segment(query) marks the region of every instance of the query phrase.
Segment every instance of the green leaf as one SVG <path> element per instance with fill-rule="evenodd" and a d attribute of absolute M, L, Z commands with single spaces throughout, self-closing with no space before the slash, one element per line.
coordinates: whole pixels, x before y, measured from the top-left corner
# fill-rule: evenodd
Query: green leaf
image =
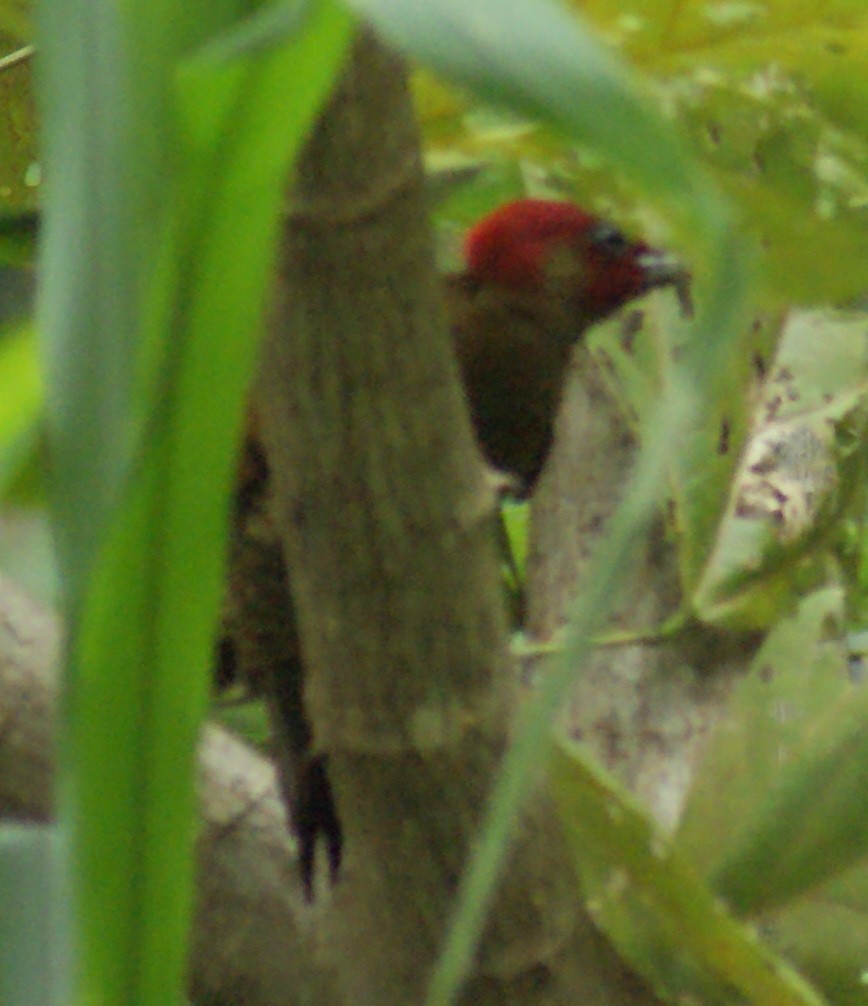
<path fill-rule="evenodd" d="M 572 138 L 584 141 L 636 186 L 669 212 L 689 234 L 709 233 L 718 214 L 711 191 L 672 129 L 645 96 L 643 88 L 626 67 L 611 56 L 580 23 L 558 7 L 541 1 L 513 0 L 474 4 L 472 16 L 461 0 L 449 0 L 436 6 L 415 4 L 400 0 L 356 0 L 356 5 L 386 35 L 428 67 L 501 107 L 552 123 Z"/>
<path fill-rule="evenodd" d="M 183 982 L 192 894 L 195 823 L 194 752 L 206 704 L 236 442 L 257 343 L 287 171 L 337 70 L 353 24 L 330 0 L 307 4 L 296 35 L 276 34 L 268 44 L 208 50 L 209 39 L 230 37 L 246 12 L 233 3 L 180 3 L 170 0 L 119 12 L 114 3 L 71 2 L 41 6 L 40 45 L 50 186 L 46 198 L 41 311 L 48 378 L 56 528 L 59 532 L 72 626 L 61 761 L 62 812 L 71 829 L 81 990 L 100 1002 L 147 1006 L 179 1001 Z"/>
<path fill-rule="evenodd" d="M 5 495 L 32 453 L 43 408 L 43 393 L 36 355 L 35 336 L 31 326 L 22 327 L 0 334 L 0 426 L 0 495 Z"/>
<path fill-rule="evenodd" d="M 697 771 L 679 831 L 678 844 L 707 874 L 718 873 L 724 860 L 738 856 L 744 837 L 742 824 L 762 813 L 786 766 L 796 763 L 808 738 L 815 734 L 819 725 L 839 715 L 859 692 L 848 678 L 841 638 L 845 594 L 840 586 L 826 586 L 801 599 L 787 616 L 777 622 L 759 648 L 745 677 L 738 683 L 730 699 L 727 717 L 712 737 L 706 755 Z"/>
<path fill-rule="evenodd" d="M 627 794 L 577 745 L 564 743 L 555 748 L 551 770 L 553 787 L 588 907 L 597 925 L 605 932 L 626 962 L 648 982 L 656 994 L 667 1003 L 700 1002 L 709 1006 L 747 1002 L 757 1006 L 819 1006 L 824 1000 L 782 960 L 761 945 L 751 930 L 734 921 L 684 857 L 659 835 Z"/>
<path fill-rule="evenodd" d="M 744 630 L 767 629 L 796 597 L 822 582 L 841 519 L 853 509 L 861 516 L 860 466 L 857 448 L 868 420 L 865 391 L 868 374 L 863 344 L 868 325 L 863 314 L 826 311 L 794 314 L 786 327 L 753 417 L 752 442 L 741 460 L 723 519 L 695 554 L 705 564 L 693 572 L 691 604 L 702 621 Z M 691 468 L 679 457 L 677 463 L 676 502 L 680 507 L 684 488 L 690 490 Z"/>
<path fill-rule="evenodd" d="M 638 64 L 660 81 L 660 101 L 676 112 L 696 153 L 762 238 L 766 292 L 776 303 L 809 305 L 852 298 L 864 292 L 868 275 L 868 113 L 863 84 L 868 74 L 868 12 L 862 0 L 792 4 L 791 0 L 707 3 L 703 0 L 644 0 L 627 8 L 617 0 L 582 0 L 579 9 Z"/>
<path fill-rule="evenodd" d="M 864 775 L 864 755 L 850 746 L 846 739 L 864 733 L 867 711 L 864 687 L 850 676 L 841 634 L 845 595 L 840 587 L 829 586 L 806 597 L 774 627 L 758 651 L 747 676 L 735 688 L 727 719 L 719 725 L 697 774 L 677 839 L 677 847 L 686 853 L 713 882 L 718 893 L 748 915 L 778 951 L 794 962 L 834 1003 L 864 1003 L 864 964 L 868 950 L 868 851 L 865 847 L 860 775 Z"/>
<path fill-rule="evenodd" d="M 868 694 L 854 689 L 829 716 L 816 723 L 801 743 L 800 757 L 784 767 L 762 806 L 744 823 L 740 842 L 713 873 L 712 884 L 739 913 L 757 913 L 787 902 L 839 874 L 868 856 L 868 807 L 863 797 L 868 783 Z"/>
<path fill-rule="evenodd" d="M 864 865 L 857 870 L 846 872 L 840 877 L 814 891 L 811 896 L 796 901 L 760 920 L 760 924 L 778 950 L 791 960 L 838 1006 L 864 1006 L 868 976 L 865 962 L 868 957 L 868 868 Z"/>
<path fill-rule="evenodd" d="M 256 8 L 245 18 L 225 32 L 208 41 L 198 53 L 198 58 L 207 61 L 228 61 L 263 52 L 280 44 L 300 30 L 309 11 L 307 0 L 274 0 Z"/>
<path fill-rule="evenodd" d="M 53 455 L 52 484 L 60 565 L 71 586 L 80 591 L 118 491 L 127 457 L 132 421 L 130 402 L 139 325 L 140 289 L 158 215 L 151 209 L 151 230 L 141 234 L 137 225 L 138 203 L 147 200 L 146 168 L 130 145 L 134 102 L 126 63 L 131 48 L 115 3 L 105 0 L 86 5 L 75 1 L 57 5 L 44 1 L 35 7 L 40 53 L 38 85 L 43 143 L 43 168 L 53 181 L 45 193 L 40 261 L 42 284 L 37 309 L 47 387 L 47 425 Z"/>

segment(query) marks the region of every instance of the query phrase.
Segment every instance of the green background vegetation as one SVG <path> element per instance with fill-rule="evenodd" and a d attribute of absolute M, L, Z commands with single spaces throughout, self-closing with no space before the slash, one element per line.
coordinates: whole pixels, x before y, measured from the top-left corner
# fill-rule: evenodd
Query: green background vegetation
<path fill-rule="evenodd" d="M 628 797 L 582 752 L 558 748 L 552 770 L 580 873 L 600 924 L 627 959 L 667 1001 L 782 1003 L 864 1003 L 868 942 L 867 698 L 822 646 L 830 631 L 858 633 L 865 624 L 864 490 L 868 240 L 868 14 L 863 1 L 588 0 L 572 12 L 540 2 L 410 3 L 373 0 L 355 5 L 421 65 L 414 84 L 434 183 L 445 169 L 473 168 L 468 181 L 439 200 L 435 220 L 446 238 L 501 200 L 527 193 L 571 196 L 682 253 L 694 272 L 698 312 L 691 324 L 663 313 L 651 319 L 638 359 L 614 361 L 642 437 L 643 453 L 548 682 L 504 766 L 431 1000 L 450 994 L 470 956 L 521 791 L 537 766 L 550 718 L 598 630 L 636 542 L 664 497 L 671 498 L 685 604 L 677 620 L 769 633 L 754 668 L 739 688 L 732 719 L 699 772 L 683 827 L 664 850 Z M 19 264 L 32 248 L 32 210 L 41 211 L 41 290 L 36 320 L 9 324 L 0 343 L 0 474 L 9 501 L 38 507 L 42 484 L 51 503 L 57 568 L 35 536 L 18 561 L 43 565 L 34 582 L 57 583 L 72 632 L 62 728 L 61 831 L 41 852 L 11 829 L 0 840 L 0 881 L 38 883 L 58 846 L 71 865 L 75 897 L 69 919 L 43 937 L 76 944 L 81 969 L 74 1001 L 160 1005 L 180 998 L 192 887 L 193 755 L 208 698 L 211 640 L 220 594 L 225 510 L 245 389 L 252 369 L 285 177 L 341 61 L 356 16 L 329 0 L 300 3 L 43 1 L 30 16 L 19 4 L 0 4 L 6 52 L 32 39 L 38 47 L 39 144 L 31 91 L 33 60 L 0 72 L 0 254 Z M 753 424 L 749 360 L 759 313 L 773 366 L 793 373 L 792 420 L 833 433 L 823 444 L 816 513 L 785 536 L 734 520 L 737 450 L 714 451 L 724 413 L 739 449 Z M 1 961 L 22 996 L 45 950 L 35 944 Z M 811 309 L 782 331 L 782 315 Z M 775 936 L 759 946 L 754 926 Z"/>

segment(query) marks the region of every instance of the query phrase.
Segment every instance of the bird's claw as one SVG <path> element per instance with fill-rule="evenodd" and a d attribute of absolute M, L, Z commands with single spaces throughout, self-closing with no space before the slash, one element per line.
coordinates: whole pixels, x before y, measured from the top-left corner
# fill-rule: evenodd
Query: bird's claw
<path fill-rule="evenodd" d="M 343 842 L 342 828 L 337 813 L 327 771 L 325 754 L 308 757 L 299 769 L 293 811 L 293 826 L 298 842 L 301 879 L 305 901 L 311 903 L 314 899 L 314 880 L 316 849 L 321 837 L 325 844 L 331 882 L 337 882 L 341 866 Z"/>

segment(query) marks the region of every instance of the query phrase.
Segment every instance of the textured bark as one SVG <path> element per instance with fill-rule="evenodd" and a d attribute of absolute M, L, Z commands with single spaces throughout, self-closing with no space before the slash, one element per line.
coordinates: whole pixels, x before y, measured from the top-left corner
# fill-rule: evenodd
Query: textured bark
<path fill-rule="evenodd" d="M 346 836 L 347 864 L 323 922 L 323 936 L 342 960 L 347 987 L 355 1001 L 382 1004 L 418 1001 L 449 917 L 451 900 L 507 737 L 514 691 L 492 530 L 495 501 L 473 440 L 450 347 L 426 224 L 423 179 L 403 66 L 367 35 L 356 44 L 348 71 L 312 137 L 298 170 L 284 238 L 280 285 L 257 398 L 275 489 L 275 518 L 284 542 L 305 662 L 306 698 L 316 749 L 326 753 Z M 466 999 L 469 1002 L 632 1002 L 635 986 L 579 911 L 577 894 L 554 815 L 541 797 L 526 815 Z"/>
<path fill-rule="evenodd" d="M 285 815 L 272 766 L 221 729 L 211 726 L 204 733 L 198 761 L 203 825 L 197 848 L 199 860 L 197 908 L 192 937 L 189 990 L 195 1002 L 252 1006 L 290 1006 L 314 1002 L 326 1005 L 338 1002 L 332 971 L 321 949 L 315 952 L 310 924 L 311 915 L 298 884 L 294 847 L 287 835 Z M 47 821 L 52 812 L 53 722 L 57 696 L 56 674 L 60 635 L 57 618 L 38 606 L 6 579 L 0 576 L 0 816 L 4 820 Z"/>
<path fill-rule="evenodd" d="M 705 741 L 724 712 L 732 683 L 748 666 L 757 642 L 697 631 L 670 643 L 640 642 L 598 649 L 583 669 L 563 716 L 570 734 L 587 742 L 596 756 L 640 797 L 660 825 L 669 830 L 677 824 Z M 611 395 L 601 359 L 583 344 L 576 348 L 573 371 L 556 427 L 555 446 L 533 502 L 528 559 L 527 632 L 532 640 L 545 641 L 566 622 L 572 597 L 579 591 L 595 546 L 604 534 L 630 475 L 637 447 L 620 405 Z M 675 551 L 659 521 L 635 558 L 633 573 L 614 602 L 609 631 L 650 635 L 677 610 L 680 600 Z"/>
<path fill-rule="evenodd" d="M 564 624 L 569 604 L 580 583 L 597 541 L 603 536 L 631 472 L 636 446 L 633 436 L 617 402 L 612 399 L 603 373 L 584 341 L 574 349 L 573 362 L 556 426 L 555 445 L 533 501 L 528 550 L 527 631 L 535 640 L 547 640 Z M 656 600 L 649 614 L 652 623 L 661 606 Z"/>
<path fill-rule="evenodd" d="M 56 618 L 35 605 L 5 577 L 0 576 L 0 809 L 4 818 L 43 822 L 50 818 L 53 802 L 51 787 L 54 752 L 55 671 L 59 657 L 60 636 Z"/>

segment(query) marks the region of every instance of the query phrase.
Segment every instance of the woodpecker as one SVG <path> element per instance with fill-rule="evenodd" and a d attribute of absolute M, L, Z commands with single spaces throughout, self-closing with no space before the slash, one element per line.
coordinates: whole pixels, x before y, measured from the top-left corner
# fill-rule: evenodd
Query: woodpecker
<path fill-rule="evenodd" d="M 619 230 L 570 203 L 522 198 L 496 209 L 468 231 L 464 246 L 465 270 L 445 277 L 444 289 L 453 345 L 475 434 L 486 462 L 507 477 L 519 498 L 531 496 L 550 451 L 554 427 L 572 351 L 588 328 L 654 288 L 684 282 L 685 272 L 661 252 L 624 236 Z M 312 900 L 315 849 L 320 839 L 324 840 L 333 879 L 338 874 L 343 838 L 327 775 L 325 757 L 312 751 L 312 732 L 304 710 L 303 663 L 280 541 L 270 514 L 270 484 L 267 461 L 253 422 L 247 432 L 237 483 L 223 630 L 217 653 L 217 680 L 242 676 L 269 703 L 273 728 L 285 757 L 279 760 L 281 780 L 298 844 L 302 890 Z"/>
<path fill-rule="evenodd" d="M 550 451 L 554 426 L 573 349 L 587 329 L 653 288 L 684 282 L 685 271 L 666 254 L 625 237 L 618 229 L 569 203 L 524 198 L 496 209 L 469 231 L 464 244 L 465 270 L 447 277 L 445 287 L 452 337 L 476 437 L 489 464 L 512 478 L 519 496 L 531 495 Z"/>

